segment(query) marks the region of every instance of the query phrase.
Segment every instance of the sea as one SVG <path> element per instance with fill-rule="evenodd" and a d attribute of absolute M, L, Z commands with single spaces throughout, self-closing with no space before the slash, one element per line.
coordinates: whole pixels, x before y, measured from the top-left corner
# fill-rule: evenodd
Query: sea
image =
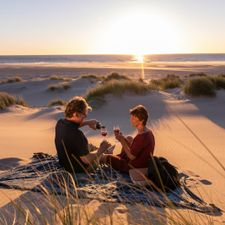
<path fill-rule="evenodd" d="M 147 77 L 155 76 L 159 76 L 167 74 L 176 74 L 185 75 L 189 73 L 196 73 L 225 74 L 225 54 L 156 54 L 140 56 L 132 55 L 12 55 L 8 56 L 0 55 L 0 78 L 11 76 L 44 76 L 58 75 L 61 76 L 77 76 L 84 74 L 106 75 L 113 72 L 121 73 L 121 74 L 133 76 L 140 76 L 141 74 Z"/>

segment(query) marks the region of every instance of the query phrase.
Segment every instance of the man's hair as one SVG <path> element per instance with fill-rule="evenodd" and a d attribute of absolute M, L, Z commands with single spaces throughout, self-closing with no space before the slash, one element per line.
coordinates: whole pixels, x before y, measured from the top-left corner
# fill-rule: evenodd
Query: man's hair
<path fill-rule="evenodd" d="M 146 108 L 143 105 L 139 105 L 131 109 L 130 110 L 130 114 L 136 117 L 141 121 L 144 121 L 142 122 L 144 126 L 146 125 L 148 118 L 148 112 Z"/>
<path fill-rule="evenodd" d="M 76 96 L 74 97 L 67 103 L 65 111 L 65 115 L 67 118 L 71 118 L 75 112 L 77 113 L 81 113 L 81 114 L 86 112 L 86 110 L 90 110 L 92 109 L 88 104 L 84 98 L 80 96 Z"/>

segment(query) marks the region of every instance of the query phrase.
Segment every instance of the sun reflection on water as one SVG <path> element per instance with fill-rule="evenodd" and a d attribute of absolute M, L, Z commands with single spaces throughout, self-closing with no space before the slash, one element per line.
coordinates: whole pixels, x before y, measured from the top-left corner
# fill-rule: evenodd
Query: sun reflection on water
<path fill-rule="evenodd" d="M 136 63 L 140 63 L 141 67 L 141 72 L 140 79 L 143 80 L 145 79 L 144 66 L 144 64 L 145 60 L 144 55 L 138 54 L 139 55 L 134 55 L 134 59 Z"/>
<path fill-rule="evenodd" d="M 134 55 L 134 58 L 137 63 L 144 63 L 144 55 Z"/>

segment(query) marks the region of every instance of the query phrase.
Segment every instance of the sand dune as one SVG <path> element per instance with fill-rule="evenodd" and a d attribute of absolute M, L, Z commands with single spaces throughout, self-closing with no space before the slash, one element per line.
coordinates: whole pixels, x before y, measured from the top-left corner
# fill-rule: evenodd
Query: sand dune
<path fill-rule="evenodd" d="M 53 80 L 45 78 L 41 78 L 43 79 L 34 79 L 30 80 L 30 79 L 20 82 L 1 84 L 0 87 L 0 91 L 4 91 L 9 93 L 10 94 L 21 96 L 25 99 L 29 106 L 34 107 L 46 106 L 48 105 L 50 101 L 55 100 L 61 99 L 66 101 L 70 98 L 75 95 L 83 95 L 86 93 L 87 89 L 91 87 L 96 84 L 90 79 L 80 78 L 73 79 L 70 81 L 57 80 Z M 63 83 L 67 83 L 70 87 L 66 90 L 61 89 L 52 91 L 53 90 L 49 90 L 49 86 L 54 85 L 59 85 Z"/>
<path fill-rule="evenodd" d="M 129 122 L 129 108 L 139 104 L 143 104 L 150 110 L 150 124 L 156 136 L 156 154 L 167 158 L 181 170 L 186 171 L 194 177 L 198 177 L 202 182 L 197 188 L 205 199 L 215 204 L 225 210 L 225 191 L 224 187 L 225 183 L 224 171 L 212 155 L 196 138 L 193 133 L 207 146 L 216 158 L 220 160 L 221 164 L 225 166 L 225 156 L 224 152 L 225 140 L 225 109 L 224 105 L 225 99 L 225 91 L 218 91 L 217 97 L 213 98 L 190 98 L 181 94 L 180 90 L 174 90 L 169 92 L 162 92 L 154 91 L 144 96 L 126 95 L 120 98 L 111 96 L 107 96 L 105 104 L 89 113 L 89 118 L 95 118 L 105 124 L 109 131 L 109 135 L 108 140 L 116 144 L 116 151 L 118 152 L 120 147 L 113 137 L 112 132 L 113 126 L 119 125 L 124 134 L 130 135 L 134 135 L 134 131 Z M 53 84 L 61 81 L 44 80 L 36 81 L 28 81 L 17 83 L 0 85 L 0 90 L 9 92 L 9 93 L 22 95 L 29 104 L 36 107 L 30 108 L 19 106 L 12 106 L 5 110 L 0 112 L 0 170 L 4 170 L 28 161 L 34 152 L 44 152 L 52 154 L 56 153 L 54 145 L 54 127 L 57 120 L 63 116 L 63 107 L 42 107 L 55 98 L 68 99 L 74 95 L 84 94 L 88 87 L 96 85 L 87 79 L 76 79 L 71 82 L 72 87 L 64 92 L 50 92 L 46 90 L 49 84 Z M 98 145 L 102 139 L 98 131 L 91 131 L 85 127 L 84 131 L 89 138 L 90 142 Z M 5 196 L 14 193 L 19 193 L 9 190 L 1 190 L 1 208 L 7 208 L 10 204 Z M 126 224 L 129 216 L 133 209 L 125 210 L 124 215 L 117 205 L 113 210 L 118 211 L 123 215 L 123 224 Z M 214 219 L 215 223 L 221 223 L 225 221 L 224 215 Z M 20 199 L 19 195 L 23 196 L 24 192 L 20 192 L 14 199 Z M 99 204 L 99 202 L 94 202 L 93 207 Z M 183 209 L 183 214 L 190 213 Z"/>

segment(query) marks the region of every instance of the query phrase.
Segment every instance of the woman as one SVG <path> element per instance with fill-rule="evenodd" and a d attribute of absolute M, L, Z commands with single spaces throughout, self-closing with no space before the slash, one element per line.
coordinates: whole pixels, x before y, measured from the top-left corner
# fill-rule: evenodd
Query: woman
<path fill-rule="evenodd" d="M 113 155 L 103 155 L 101 160 L 105 163 L 110 164 L 114 169 L 125 173 L 129 173 L 129 170 L 135 168 L 143 168 L 148 166 L 148 162 L 151 156 L 154 152 L 154 148 L 155 144 L 154 136 L 152 132 L 146 125 L 148 118 L 148 113 L 146 109 L 143 105 L 139 105 L 130 110 L 130 121 L 133 127 L 137 128 L 137 134 L 134 139 L 130 137 L 125 138 L 121 132 L 114 132 L 116 139 L 120 142 L 122 146 L 122 150 L 120 154 L 115 156 Z"/>

